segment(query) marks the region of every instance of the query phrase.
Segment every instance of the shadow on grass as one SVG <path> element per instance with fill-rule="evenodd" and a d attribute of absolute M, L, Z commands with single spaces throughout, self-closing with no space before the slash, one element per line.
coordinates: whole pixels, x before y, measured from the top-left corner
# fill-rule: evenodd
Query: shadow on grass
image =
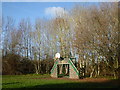
<path fill-rule="evenodd" d="M 2 85 L 6 85 L 13 84 L 17 84 L 21 82 L 12 82 L 10 83 L 2 83 Z"/>
<path fill-rule="evenodd" d="M 30 87 L 23 87 L 26 88 L 120 88 L 119 85 L 120 81 L 118 80 L 109 80 L 111 81 L 103 82 L 78 82 L 68 83 L 56 84 L 52 84 L 38 85 Z"/>

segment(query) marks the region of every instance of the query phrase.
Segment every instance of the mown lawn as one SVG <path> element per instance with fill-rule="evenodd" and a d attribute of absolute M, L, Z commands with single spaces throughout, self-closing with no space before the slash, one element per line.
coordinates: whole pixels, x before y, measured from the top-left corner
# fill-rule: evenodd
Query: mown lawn
<path fill-rule="evenodd" d="M 66 78 L 58 78 L 60 79 L 55 78 L 51 78 L 50 75 L 3 75 L 2 78 L 2 87 L 3 89 L 7 88 L 11 89 L 9 88 L 14 88 L 14 89 L 18 88 L 22 89 L 20 88 L 119 88 L 119 80 L 108 79 L 102 78 L 97 79 L 97 78 L 92 79 L 90 78 L 75 80 L 70 79 Z"/>

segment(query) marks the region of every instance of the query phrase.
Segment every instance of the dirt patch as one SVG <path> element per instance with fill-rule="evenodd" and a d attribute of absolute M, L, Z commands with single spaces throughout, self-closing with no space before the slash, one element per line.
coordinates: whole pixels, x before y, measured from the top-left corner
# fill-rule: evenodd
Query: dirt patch
<path fill-rule="evenodd" d="M 49 80 L 54 78 L 45 78 L 41 77 L 43 78 L 30 78 L 33 79 L 44 79 Z"/>
<path fill-rule="evenodd" d="M 110 81 L 108 79 L 104 78 L 86 78 L 82 79 L 79 79 L 74 81 L 86 82 L 103 82 Z"/>
<path fill-rule="evenodd" d="M 109 79 L 103 78 L 89 78 L 79 79 L 75 79 L 63 78 L 50 78 L 52 77 L 47 78 L 41 77 L 43 78 L 31 78 L 34 79 L 43 79 L 48 80 L 52 79 L 65 80 L 75 81 L 79 82 L 77 81 L 84 82 L 104 82 L 109 81 Z"/>
<path fill-rule="evenodd" d="M 50 77 L 46 78 L 47 77 L 44 77 L 40 78 L 30 78 L 33 79 L 42 79 L 49 80 L 53 79 L 62 80 L 67 80 L 77 82 L 106 82 L 110 81 L 110 79 L 104 78 L 89 78 L 77 79 L 64 78 L 54 78 Z M 119 81 L 118 79 L 117 81 Z"/>
<path fill-rule="evenodd" d="M 101 85 L 115 86 L 116 87 L 120 86 L 119 84 L 120 82 L 119 80 L 112 80 L 105 78 L 88 78 L 80 79 L 76 79 L 62 78 L 50 78 L 52 77 L 45 78 L 41 77 L 43 78 L 31 78 L 34 79 L 38 79 L 51 80 L 66 80 L 71 82 L 71 83 L 75 82 L 76 83 L 95 83 L 96 84 L 97 83 Z"/>

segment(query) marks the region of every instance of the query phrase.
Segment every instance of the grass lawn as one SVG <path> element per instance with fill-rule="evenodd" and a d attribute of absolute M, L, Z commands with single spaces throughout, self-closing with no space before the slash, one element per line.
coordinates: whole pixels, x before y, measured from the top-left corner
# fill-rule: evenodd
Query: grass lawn
<path fill-rule="evenodd" d="M 24 88 L 118 88 L 119 86 L 119 80 L 108 79 L 104 78 L 88 78 L 76 80 L 65 78 L 51 78 L 50 75 L 3 75 L 2 78 L 2 87 L 3 89 L 7 88 L 11 89 L 9 88 L 21 88 L 19 89 Z"/>

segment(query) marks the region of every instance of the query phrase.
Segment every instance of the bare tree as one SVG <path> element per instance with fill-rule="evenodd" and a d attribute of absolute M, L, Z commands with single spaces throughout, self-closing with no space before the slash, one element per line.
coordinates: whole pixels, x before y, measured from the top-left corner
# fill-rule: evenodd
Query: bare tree
<path fill-rule="evenodd" d="M 40 19 L 36 19 L 35 26 L 35 30 L 33 36 L 32 35 L 34 44 L 35 51 L 33 52 L 36 58 L 33 59 L 37 62 L 35 64 L 36 72 L 38 75 L 41 71 L 41 56 L 42 50 L 41 50 L 42 36 L 42 20 Z"/>
<path fill-rule="evenodd" d="M 11 35 L 10 34 L 11 32 L 14 28 L 14 19 L 11 17 L 6 17 L 8 18 L 4 19 L 3 23 L 4 23 L 2 27 L 2 29 L 3 35 L 2 33 L 3 37 L 3 56 L 7 55 L 11 50 L 11 44 L 10 46 L 11 41 L 10 43 L 11 39 Z"/>

